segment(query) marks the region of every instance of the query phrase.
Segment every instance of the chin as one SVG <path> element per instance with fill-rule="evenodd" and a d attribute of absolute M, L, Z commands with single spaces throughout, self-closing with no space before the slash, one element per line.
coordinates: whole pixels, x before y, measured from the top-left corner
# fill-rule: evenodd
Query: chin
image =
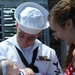
<path fill-rule="evenodd" d="M 28 46 L 20 44 L 21 49 L 22 48 L 26 48 Z"/>
<path fill-rule="evenodd" d="M 21 46 L 21 48 L 25 48 L 29 46 Z"/>

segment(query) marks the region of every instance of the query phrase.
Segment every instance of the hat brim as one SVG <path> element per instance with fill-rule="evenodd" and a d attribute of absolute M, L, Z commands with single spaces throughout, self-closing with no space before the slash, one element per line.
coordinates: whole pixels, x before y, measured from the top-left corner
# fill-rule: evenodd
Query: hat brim
<path fill-rule="evenodd" d="M 22 30 L 27 33 L 32 34 L 36 34 L 43 30 L 44 29 L 48 28 L 49 27 L 49 23 L 47 22 L 47 18 L 49 13 L 48 12 L 45 8 L 38 4 L 33 2 L 26 2 L 22 4 L 17 7 L 14 13 L 14 16 L 17 22 L 18 22 L 21 29 Z M 19 20 L 19 15 L 23 9 L 27 8 L 25 7 L 33 7 L 38 9 L 42 12 L 44 16 L 45 22 L 46 23 L 43 28 L 37 28 L 35 29 L 36 28 L 32 29 L 34 28 L 25 27 L 21 26 L 21 24 Z"/>
<path fill-rule="evenodd" d="M 43 29 L 45 29 L 49 27 L 49 23 L 47 21 L 47 26 L 43 28 L 34 29 L 32 28 L 24 27 L 23 25 L 19 24 L 20 29 L 25 32 L 29 34 L 36 34 L 40 33 Z"/>

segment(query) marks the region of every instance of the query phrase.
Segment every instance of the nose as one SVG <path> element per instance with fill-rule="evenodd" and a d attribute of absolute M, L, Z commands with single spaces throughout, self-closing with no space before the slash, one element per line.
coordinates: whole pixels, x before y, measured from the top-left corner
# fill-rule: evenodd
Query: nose
<path fill-rule="evenodd" d="M 54 36 L 55 39 L 59 41 L 63 40 L 57 36 Z"/>
<path fill-rule="evenodd" d="M 24 38 L 23 37 L 22 42 L 27 43 L 28 41 L 28 39 L 26 38 Z"/>
<path fill-rule="evenodd" d="M 21 45 L 23 46 L 21 47 L 27 47 L 29 42 L 28 41 L 27 39 L 22 39 Z"/>
<path fill-rule="evenodd" d="M 58 37 L 56 36 L 53 37 L 57 40 L 58 40 Z"/>
<path fill-rule="evenodd" d="M 54 33 L 52 33 L 52 37 L 53 35 L 56 40 L 58 39 L 58 36 Z"/>

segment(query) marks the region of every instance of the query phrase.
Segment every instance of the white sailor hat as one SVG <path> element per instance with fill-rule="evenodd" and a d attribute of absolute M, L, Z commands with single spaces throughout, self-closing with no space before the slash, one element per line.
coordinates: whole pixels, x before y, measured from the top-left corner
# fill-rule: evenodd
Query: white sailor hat
<path fill-rule="evenodd" d="M 14 16 L 19 25 L 20 29 L 25 32 L 29 34 L 37 34 L 43 30 L 44 29 L 48 28 L 49 26 L 47 18 L 49 13 L 48 12 L 45 8 L 38 4 L 33 2 L 26 2 L 22 4 L 17 7 L 14 13 Z"/>

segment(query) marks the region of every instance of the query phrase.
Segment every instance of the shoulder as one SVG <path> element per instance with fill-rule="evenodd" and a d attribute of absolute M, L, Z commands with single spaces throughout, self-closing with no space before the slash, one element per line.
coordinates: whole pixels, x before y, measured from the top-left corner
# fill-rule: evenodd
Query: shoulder
<path fill-rule="evenodd" d="M 39 44 L 39 48 L 43 50 L 42 51 L 50 53 L 53 53 L 51 54 L 55 53 L 55 50 L 54 49 L 50 47 L 45 44 L 44 44 L 40 41 L 37 39 L 36 42 L 36 44 Z"/>
<path fill-rule="evenodd" d="M 47 51 L 55 52 L 55 50 L 49 46 L 47 46 L 47 45 L 42 43 L 41 47 L 42 45 L 42 49 L 46 50 Z"/>
<path fill-rule="evenodd" d="M 13 42 L 12 37 L 9 38 L 1 42 L 0 43 L 0 47 L 4 49 L 5 48 L 7 48 L 12 45 L 12 40 Z"/>

